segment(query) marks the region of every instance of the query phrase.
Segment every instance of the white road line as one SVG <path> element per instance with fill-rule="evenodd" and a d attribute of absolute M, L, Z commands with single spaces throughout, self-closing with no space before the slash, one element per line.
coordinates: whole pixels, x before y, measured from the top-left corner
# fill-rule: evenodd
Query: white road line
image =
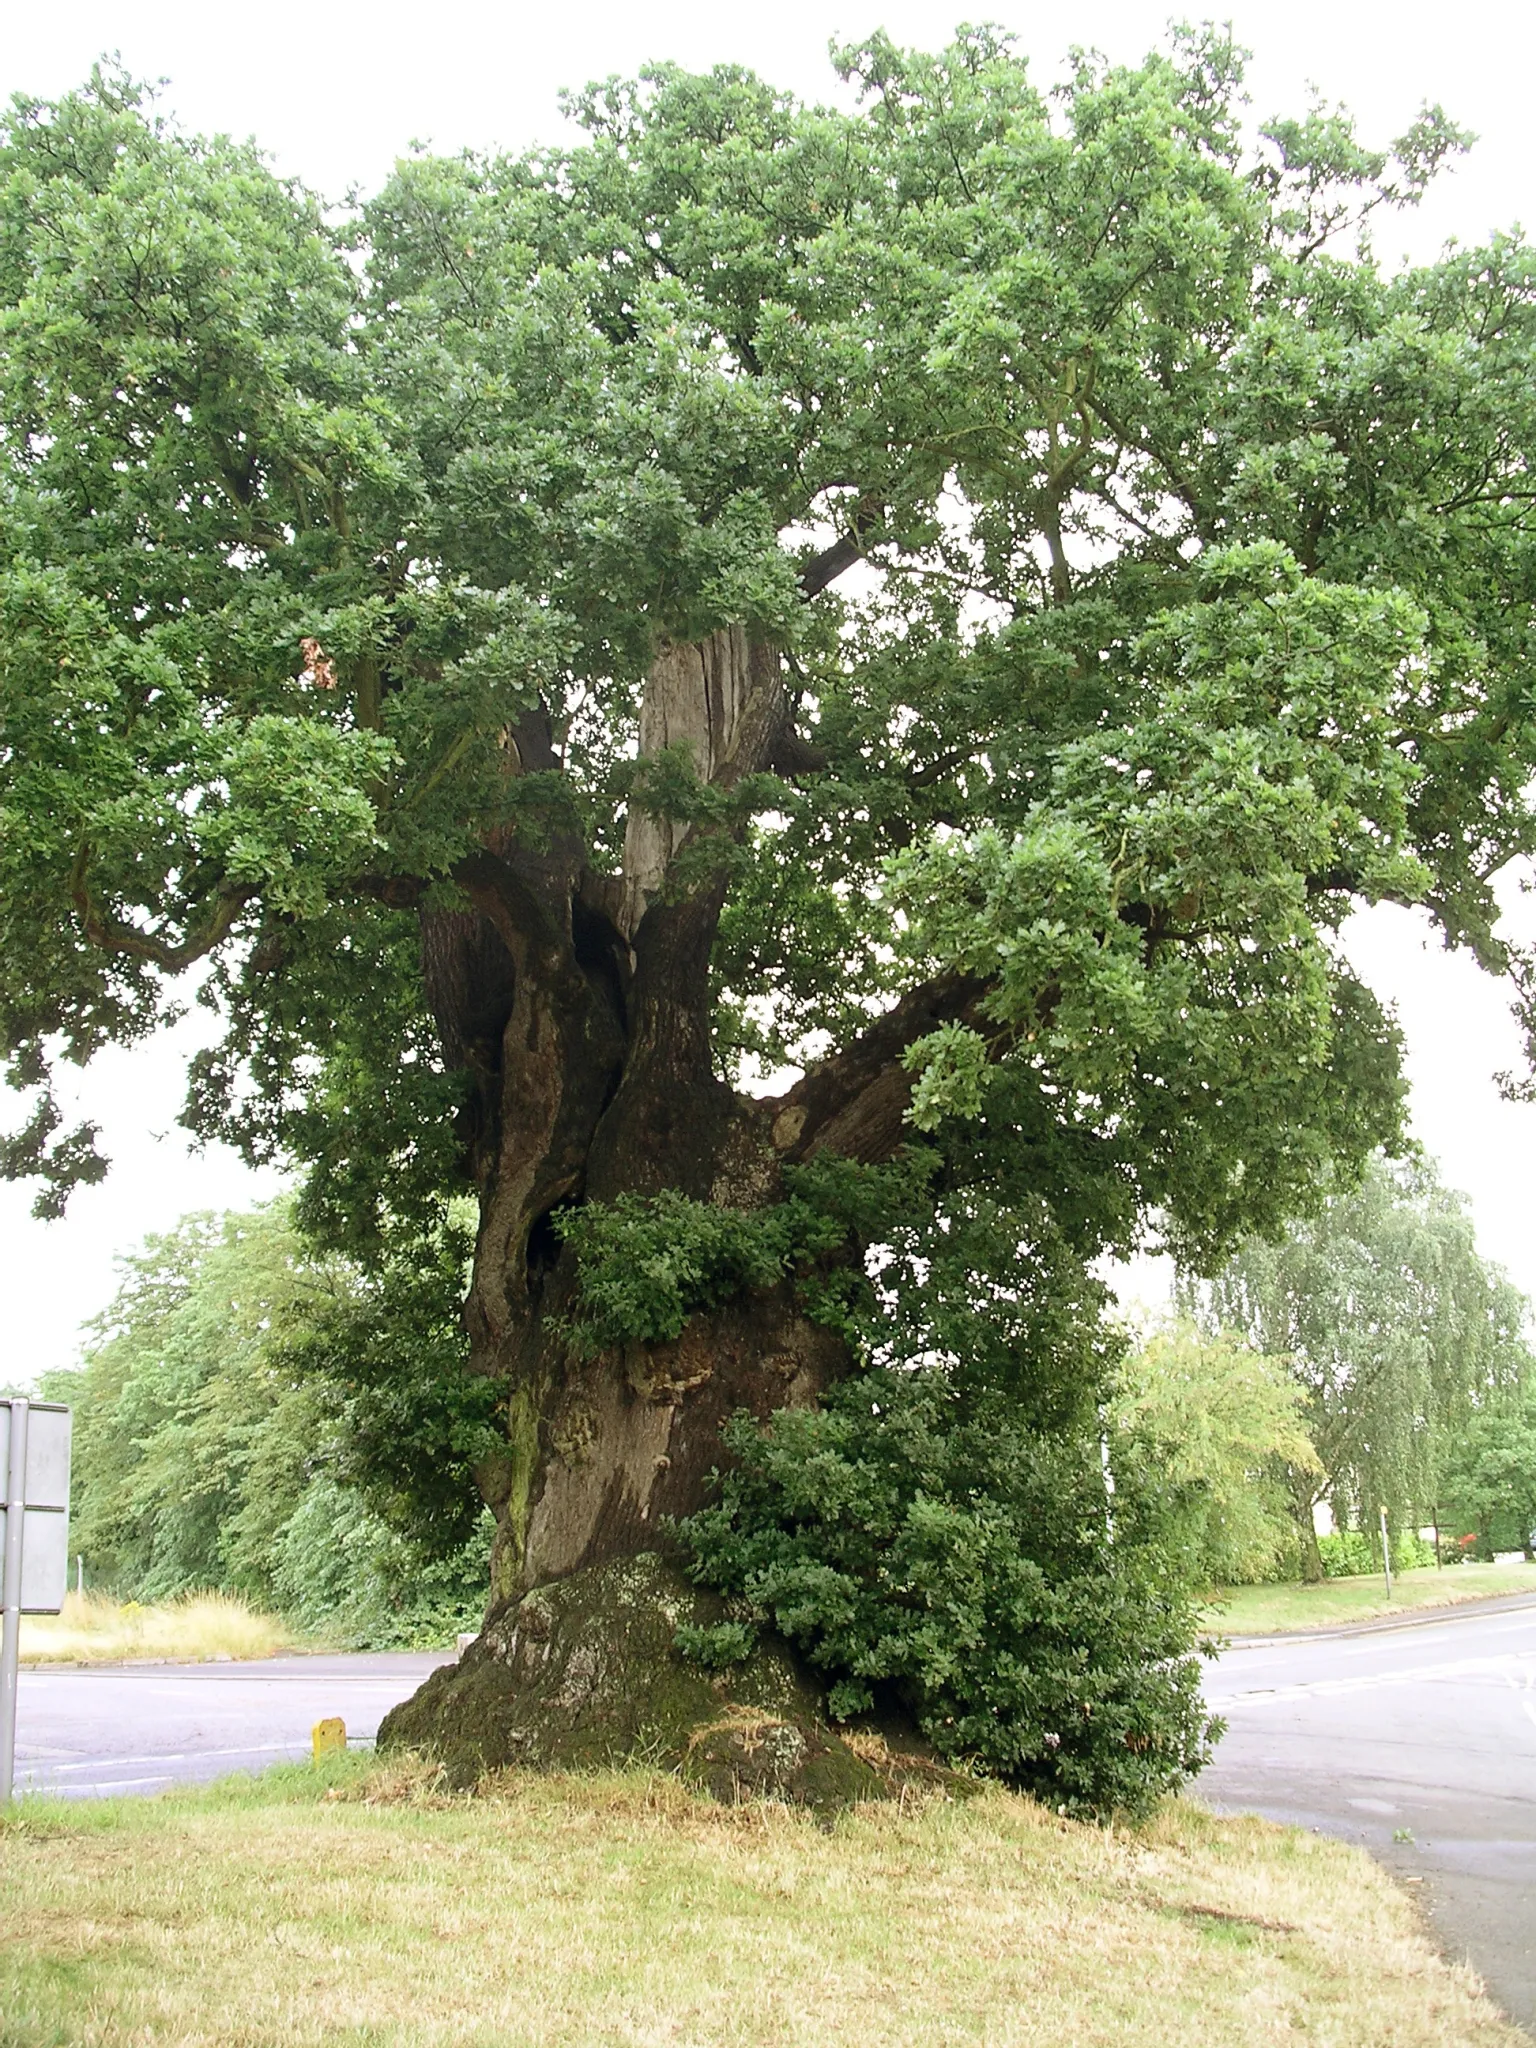
<path fill-rule="evenodd" d="M 305 1746 L 301 1741 L 246 1745 L 236 1748 L 178 1753 L 159 1753 L 135 1757 L 112 1757 L 89 1759 L 62 1765 L 43 1765 L 35 1767 L 60 1775 L 67 1771 L 77 1771 L 148 1764 L 167 1765 L 209 1758 L 279 1753 Z"/>
<path fill-rule="evenodd" d="M 316 1692 L 332 1689 L 342 1689 L 351 1694 L 390 1694 L 401 1696 L 398 1682 L 386 1679 L 337 1678 L 328 1689 L 326 1680 L 307 1675 L 302 1678 L 264 1678 L 246 1677 L 221 1683 L 237 1683 L 251 1690 L 264 1692 L 270 1688 L 289 1689 L 301 1682 Z M 140 1682 L 135 1689 L 137 1694 L 151 1693 L 181 1698 L 190 1697 L 188 1686 L 158 1678 L 151 1682 Z M 45 1686 L 68 1687 L 74 1675 L 52 1673 L 29 1676 L 22 1670 L 28 1691 L 33 1693 Z M 200 1686 L 207 1681 L 195 1681 Z"/>
<path fill-rule="evenodd" d="M 244 1745 L 236 1748 L 208 1749 L 182 1753 L 158 1753 L 137 1757 L 112 1757 L 91 1759 L 60 1765 L 44 1763 L 31 1765 L 32 1769 L 58 1775 L 68 1771 L 79 1771 L 144 1764 L 167 1765 L 222 1758 L 251 1756 L 263 1754 L 302 1753 L 310 1747 L 306 1739 L 296 1738 L 288 1742 Z M 372 1739 L 351 1737 L 348 1744 Z"/>
<path fill-rule="evenodd" d="M 1508 1656 L 1472 1658 L 1345 1678 L 1319 1680 L 1268 1689 L 1257 1688 L 1219 1696 L 1231 1705 L 1260 1706 L 1312 1698 L 1331 1698 L 1398 1686 L 1479 1677 L 1502 1678 L 1512 1685 L 1517 1682 L 1509 1667 L 1520 1669 L 1528 1659 Z"/>

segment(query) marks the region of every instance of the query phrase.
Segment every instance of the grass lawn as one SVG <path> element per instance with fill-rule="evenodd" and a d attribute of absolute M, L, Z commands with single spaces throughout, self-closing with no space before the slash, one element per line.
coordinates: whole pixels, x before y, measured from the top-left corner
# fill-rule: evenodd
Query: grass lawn
<path fill-rule="evenodd" d="M 1182 2048 L 1307 2040 L 1370 2048 L 1510 2048 L 1528 2039 L 1497 2016 L 1471 1974 L 1434 1953 L 1406 1896 L 1360 1853 L 1331 1841 L 1174 1802 L 1141 1832 L 1083 1827 L 1006 1792 L 857 1810 L 829 1826 L 779 1806 L 720 1807 L 640 1771 L 594 1779 L 510 1778 L 475 1800 L 440 1795 L 420 1767 L 341 1757 L 326 1776 L 303 1766 L 149 1801 L 25 1802 L 0 1822 L 0 2038 L 7 2048 L 166 2044 L 269 2048 L 344 2044 L 716 2048 L 941 2048 L 963 2043 Z"/>
<path fill-rule="evenodd" d="M 96 1594 L 69 1592 L 59 1616 L 26 1616 L 21 1621 L 20 1659 L 23 1664 L 50 1662 L 96 1663 L 142 1659 L 199 1660 L 261 1658 L 295 1647 L 311 1647 L 279 1618 L 252 1608 L 240 1596 L 221 1593 L 195 1593 L 157 1605 L 119 1602 Z"/>
<path fill-rule="evenodd" d="M 1389 1602 L 1381 1576 L 1326 1580 L 1314 1585 L 1296 1583 L 1235 1588 L 1206 1610 L 1206 1624 L 1229 1635 L 1280 1633 L 1403 1613 L 1511 1593 L 1536 1593 L 1536 1565 L 1467 1562 L 1444 1568 L 1429 1567 L 1394 1575 L 1392 1597 Z"/>

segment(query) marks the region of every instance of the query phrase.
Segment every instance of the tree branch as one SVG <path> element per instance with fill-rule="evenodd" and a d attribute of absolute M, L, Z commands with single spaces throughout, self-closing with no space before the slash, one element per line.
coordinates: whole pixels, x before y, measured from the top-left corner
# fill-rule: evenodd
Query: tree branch
<path fill-rule="evenodd" d="M 854 506 L 849 532 L 809 562 L 801 573 L 801 588 L 807 599 L 815 597 L 864 556 L 870 536 L 884 514 L 884 505 L 862 496 Z"/>
<path fill-rule="evenodd" d="M 911 1098 L 912 1079 L 900 1062 L 908 1047 L 947 1022 L 978 1022 L 989 981 L 976 975 L 945 973 L 911 991 L 875 1020 L 848 1046 L 818 1064 L 782 1096 L 769 1098 L 764 1106 L 772 1113 L 773 1144 L 789 1163 L 798 1163 L 825 1149 L 868 1164 L 886 1159 L 899 1147 L 906 1133 L 905 1114 Z"/>
<path fill-rule="evenodd" d="M 769 769 L 787 779 L 793 779 L 798 775 L 825 771 L 830 764 L 830 758 L 824 750 L 807 741 L 786 724 L 769 751 L 766 764 Z"/>
<path fill-rule="evenodd" d="M 144 960 L 174 974 L 210 953 L 232 929 L 243 909 L 259 892 L 253 885 L 223 885 L 210 903 L 203 924 L 188 932 L 180 944 L 172 944 L 109 913 L 92 897 L 86 879 L 92 849 L 84 843 L 77 854 L 71 870 L 70 893 L 88 942 L 104 950 Z"/>
<path fill-rule="evenodd" d="M 347 886 L 351 894 L 378 902 L 390 908 L 411 909 L 418 906 L 430 886 L 425 879 L 416 876 L 367 873 L 353 877 Z"/>
<path fill-rule="evenodd" d="M 978 749 L 975 744 L 950 749 L 922 767 L 912 771 L 906 778 L 907 787 L 914 791 L 931 787 L 946 775 L 973 758 Z"/>

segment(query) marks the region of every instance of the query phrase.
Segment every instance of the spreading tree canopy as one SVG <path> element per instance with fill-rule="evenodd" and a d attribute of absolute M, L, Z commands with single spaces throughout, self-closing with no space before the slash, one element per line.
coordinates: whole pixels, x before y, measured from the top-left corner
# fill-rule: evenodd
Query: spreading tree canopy
<path fill-rule="evenodd" d="M 876 39 L 836 52 L 838 106 L 803 106 L 735 67 L 597 85 L 567 104 L 582 140 L 517 156 L 411 157 L 360 211 L 331 212 L 243 145 L 185 135 L 113 74 L 55 105 L 17 102 L 0 141 L 0 1026 L 15 1082 L 41 1093 L 5 1164 L 43 1177 L 45 1209 L 98 1170 L 89 1133 L 59 1127 L 48 1064 L 152 1031 L 189 971 L 228 1029 L 191 1074 L 191 1126 L 307 1167 L 303 1219 L 320 1241 L 387 1268 L 469 1187 L 481 1218 L 465 1312 L 469 1374 L 495 1387 L 504 1451 L 464 1453 L 499 1521 L 495 1597 L 653 1543 L 662 1519 L 697 1508 L 726 1414 L 803 1405 L 858 1364 L 928 1362 L 1040 1430 L 1087 1426 L 1105 1362 L 1091 1262 L 1130 1245 L 1148 1216 L 1193 1260 L 1280 1224 L 1399 1129 L 1396 1033 L 1346 962 L 1338 930 L 1358 903 L 1418 902 L 1499 969 L 1490 879 L 1532 843 L 1536 266 L 1511 239 L 1391 274 L 1363 243 L 1462 143 L 1437 111 L 1380 154 L 1325 108 L 1243 139 L 1240 54 L 1206 31 L 1129 70 L 1086 56 L 1047 94 L 1005 37 L 978 29 L 931 57 Z"/>

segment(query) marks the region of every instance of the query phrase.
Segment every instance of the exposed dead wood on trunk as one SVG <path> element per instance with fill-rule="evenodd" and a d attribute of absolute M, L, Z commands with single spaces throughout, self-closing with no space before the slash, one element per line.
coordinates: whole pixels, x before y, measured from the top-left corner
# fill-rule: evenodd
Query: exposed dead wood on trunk
<path fill-rule="evenodd" d="M 812 1404 L 848 1367 L 842 1342 L 798 1312 L 791 1283 L 693 1320 L 674 1344 L 630 1347 L 569 1368 L 552 1409 L 547 1434 L 549 1453 L 529 1521 L 523 1582 L 540 1584 L 610 1557 L 668 1545 L 667 1519 L 688 1514 L 701 1504 L 710 1472 L 721 1463 L 720 1427 L 739 1408 L 764 1416 L 777 1408 Z"/>
<path fill-rule="evenodd" d="M 721 629 L 701 643 L 666 646 L 657 657 L 645 689 L 639 723 L 639 758 L 643 762 L 677 746 L 688 750 L 699 781 L 724 791 L 765 764 L 781 731 L 784 703 L 781 663 L 777 651 L 739 626 Z M 661 894 L 672 860 L 695 829 L 686 821 L 660 816 L 632 803 L 626 825 L 620 926 L 632 938 L 651 904 Z"/>

